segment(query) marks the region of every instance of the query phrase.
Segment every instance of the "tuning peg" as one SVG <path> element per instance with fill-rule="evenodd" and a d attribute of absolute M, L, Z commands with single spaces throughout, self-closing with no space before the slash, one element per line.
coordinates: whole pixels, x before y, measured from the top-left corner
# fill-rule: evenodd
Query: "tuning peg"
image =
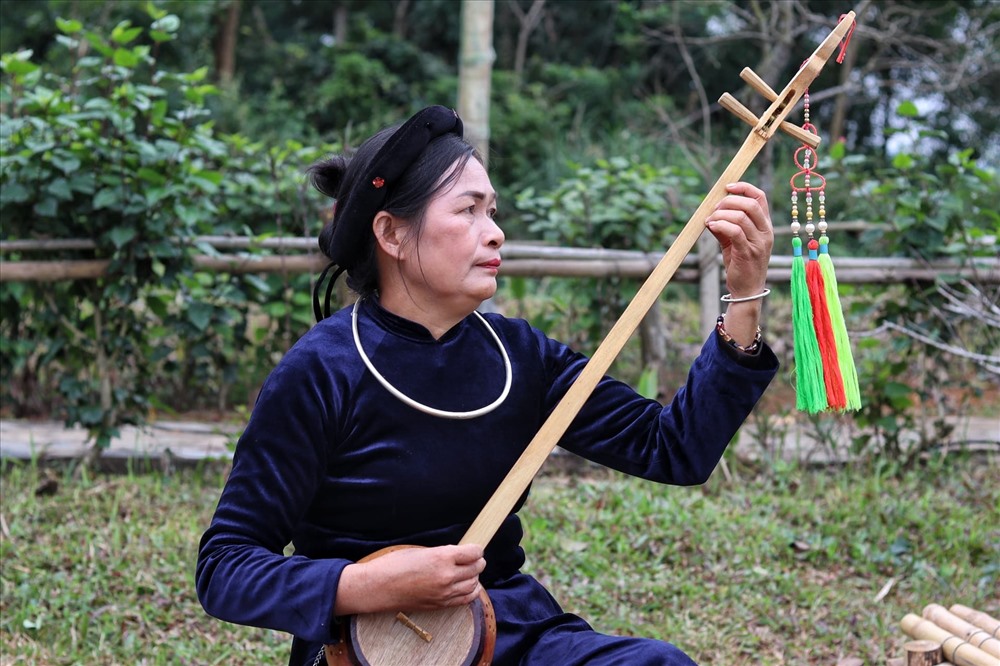
<path fill-rule="evenodd" d="M 745 67 L 740 73 L 740 78 L 742 79 L 756 91 L 764 97 L 771 103 L 777 98 L 777 93 L 758 75 L 750 67 Z"/>
<path fill-rule="evenodd" d="M 756 126 L 759 120 L 753 113 L 727 92 L 722 94 L 718 101 L 721 106 L 735 115 L 744 122 L 752 126 Z M 819 146 L 821 139 L 818 135 L 811 133 L 792 123 L 783 120 L 779 126 L 780 130 L 814 149 Z M 772 92 L 772 100 L 777 96 Z"/>

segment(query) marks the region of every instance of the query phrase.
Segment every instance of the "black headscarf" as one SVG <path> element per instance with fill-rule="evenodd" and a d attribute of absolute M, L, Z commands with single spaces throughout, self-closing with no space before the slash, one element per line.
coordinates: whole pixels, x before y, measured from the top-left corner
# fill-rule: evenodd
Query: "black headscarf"
<path fill-rule="evenodd" d="M 314 313 L 318 322 L 330 314 L 330 301 L 335 282 L 341 273 L 354 267 L 363 257 L 373 218 L 383 208 L 390 190 L 433 140 L 448 133 L 463 137 L 463 124 L 456 111 L 442 106 L 430 106 L 418 112 L 398 128 L 378 151 L 364 174 L 356 180 L 353 187 L 339 197 L 335 205 L 332 223 L 323 229 L 318 240 L 320 249 L 331 261 L 323 271 L 313 291 Z M 335 266 L 327 284 L 323 310 L 320 308 L 319 295 L 322 283 Z"/>

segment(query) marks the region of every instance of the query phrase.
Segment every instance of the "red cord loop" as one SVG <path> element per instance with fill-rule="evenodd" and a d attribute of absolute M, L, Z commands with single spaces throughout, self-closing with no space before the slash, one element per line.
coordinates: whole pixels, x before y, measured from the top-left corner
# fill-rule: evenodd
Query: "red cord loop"
<path fill-rule="evenodd" d="M 847 48 L 856 26 L 856 20 L 852 21 L 851 26 L 841 44 L 840 51 L 836 59 L 836 63 L 840 64 L 843 62 Z M 848 15 L 844 14 L 839 17 L 838 22 Z"/>
<path fill-rule="evenodd" d="M 801 192 L 808 193 L 816 191 L 821 191 L 825 190 L 826 181 L 824 176 L 815 172 L 807 170 L 802 170 L 793 175 L 790 179 L 790 183 L 791 189 L 795 192 Z M 802 186 L 797 185 L 795 180 L 801 177 L 803 182 Z M 810 177 L 810 181 L 807 187 L 804 182 L 806 175 Z"/>

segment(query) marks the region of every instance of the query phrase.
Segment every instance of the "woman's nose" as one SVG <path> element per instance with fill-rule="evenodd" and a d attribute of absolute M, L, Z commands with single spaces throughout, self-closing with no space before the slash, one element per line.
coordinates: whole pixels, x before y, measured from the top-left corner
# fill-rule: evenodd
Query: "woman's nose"
<path fill-rule="evenodd" d="M 505 234 L 496 221 L 490 218 L 489 223 L 490 227 L 488 231 L 488 243 L 490 246 L 498 248 L 502 246 L 505 240 Z"/>

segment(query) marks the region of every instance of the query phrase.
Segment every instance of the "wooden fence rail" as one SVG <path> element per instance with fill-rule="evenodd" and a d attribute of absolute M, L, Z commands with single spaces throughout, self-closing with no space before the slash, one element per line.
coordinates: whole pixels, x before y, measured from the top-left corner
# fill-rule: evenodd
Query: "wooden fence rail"
<path fill-rule="evenodd" d="M 512 241 L 503 244 L 500 276 L 509 277 L 578 277 L 605 278 L 614 276 L 644 281 L 661 259 L 662 254 L 595 248 L 571 248 Z M 194 270 L 235 274 L 319 274 L 328 261 L 318 252 L 315 238 L 288 237 L 259 239 L 242 237 L 204 236 L 196 239 L 197 247 L 204 247 L 206 252 L 193 257 Z M 950 276 L 971 280 L 980 284 L 1000 284 L 1000 257 L 978 258 L 961 263 L 953 261 L 920 262 L 903 258 L 868 258 L 836 257 L 837 277 L 840 283 L 887 284 L 913 280 L 931 283 L 939 277 Z M 89 252 L 96 247 L 91 240 L 22 240 L 0 241 L 0 282 L 42 282 L 97 279 L 106 274 L 110 261 L 93 259 L 23 260 L 22 256 L 45 252 Z M 706 250 L 699 249 L 683 259 L 672 280 L 677 283 L 699 284 L 700 330 L 710 331 L 720 310 L 719 295 L 721 257 L 711 243 L 704 243 Z M 639 325 L 643 367 L 660 367 L 666 358 L 665 326 L 658 308 L 653 308 Z M 779 253 L 771 257 L 768 279 L 773 284 L 790 282 L 792 257 Z M 4 260 L 10 253 L 17 253 L 17 260 Z"/>
<path fill-rule="evenodd" d="M 663 254 L 634 251 L 560 247 L 512 241 L 503 246 L 501 276 L 543 277 L 547 276 L 645 279 Z M 311 238 L 269 238 L 260 240 L 240 237 L 204 236 L 195 241 L 221 252 L 217 255 L 201 254 L 192 258 L 195 268 L 206 272 L 251 273 L 319 273 L 327 261 L 316 250 L 316 240 Z M 903 258 L 869 258 L 835 257 L 838 281 L 842 283 L 893 283 L 908 280 L 931 281 L 943 276 L 973 279 L 981 283 L 1000 284 L 1000 258 L 990 257 L 971 259 L 962 263 L 945 260 L 926 262 Z M 19 260 L 0 260 L 0 282 L 49 282 L 100 278 L 106 273 L 110 261 L 89 259 L 35 261 Z M 48 240 L 34 241 L 0 241 L 0 254 L 92 250 L 95 244 L 88 240 Z M 788 282 L 791 274 L 791 256 L 775 254 L 770 261 L 769 281 Z M 693 252 L 682 263 L 674 278 L 677 282 L 697 283 L 700 275 L 698 258 Z M 257 251 L 222 254 L 223 250 L 251 250 Z"/>

